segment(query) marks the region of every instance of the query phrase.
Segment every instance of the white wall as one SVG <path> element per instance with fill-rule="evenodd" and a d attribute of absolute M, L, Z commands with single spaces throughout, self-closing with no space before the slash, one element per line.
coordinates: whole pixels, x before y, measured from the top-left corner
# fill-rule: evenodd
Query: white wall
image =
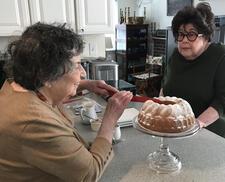
<path fill-rule="evenodd" d="M 154 22 L 157 22 L 158 26 L 157 28 L 159 28 L 163 29 L 169 26 L 170 26 L 171 22 L 173 17 L 171 16 L 167 16 L 167 0 L 153 0 L 152 4 L 150 4 L 151 8 L 150 9 L 151 13 L 150 14 L 150 20 Z"/>
<path fill-rule="evenodd" d="M 163 29 L 169 26 L 171 26 L 171 22 L 173 18 L 173 16 L 167 16 L 167 0 L 152 0 L 152 3 L 151 3 L 147 5 L 143 5 L 147 7 L 147 22 L 157 22 L 159 28 Z M 225 0 L 194 0 L 194 5 L 198 4 L 200 2 L 209 2 L 215 15 L 225 15 Z M 144 7 L 142 6 L 139 8 L 141 9 Z"/>
<path fill-rule="evenodd" d="M 225 1 L 223 0 L 194 0 L 194 3 L 195 5 L 199 3 L 200 2 L 209 2 L 212 8 L 213 13 L 216 15 L 225 15 Z"/>

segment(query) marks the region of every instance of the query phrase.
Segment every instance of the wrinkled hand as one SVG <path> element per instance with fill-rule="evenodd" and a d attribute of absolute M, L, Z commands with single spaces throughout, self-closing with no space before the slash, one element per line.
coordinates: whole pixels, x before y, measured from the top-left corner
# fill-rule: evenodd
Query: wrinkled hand
<path fill-rule="evenodd" d="M 131 92 L 127 91 L 121 91 L 116 93 L 111 97 L 109 98 L 108 102 L 104 116 L 104 120 L 105 120 L 109 122 L 111 121 L 115 125 L 122 114 L 124 110 L 127 106 L 131 99 L 132 99 L 133 95 Z"/>
<path fill-rule="evenodd" d="M 200 128 L 206 127 L 205 123 L 198 119 L 197 120 L 198 124 L 199 122 Z"/>
<path fill-rule="evenodd" d="M 105 81 L 101 80 L 90 80 L 86 86 L 86 88 L 90 91 L 100 95 L 110 95 L 110 93 L 118 92 L 119 91 L 115 88 L 105 83 Z"/>
<path fill-rule="evenodd" d="M 124 110 L 127 106 L 131 99 L 132 99 L 133 95 L 131 92 L 127 91 L 122 91 L 115 93 L 108 101 L 108 103 L 105 111 L 104 116 L 102 120 L 102 124 L 98 134 L 97 136 L 100 137 L 102 137 L 108 140 L 108 142 L 112 143 L 113 130 L 114 130 L 115 125 L 116 125 L 119 118 L 122 114 Z"/>

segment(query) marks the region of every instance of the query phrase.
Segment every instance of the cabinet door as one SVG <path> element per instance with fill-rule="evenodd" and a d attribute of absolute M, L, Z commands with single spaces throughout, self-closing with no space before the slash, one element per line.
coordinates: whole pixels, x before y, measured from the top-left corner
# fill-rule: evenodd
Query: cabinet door
<path fill-rule="evenodd" d="M 74 0 L 30 0 L 29 3 L 30 3 L 31 15 L 32 24 L 38 22 L 38 21 L 46 23 L 52 23 L 56 22 L 61 23 L 68 23 L 75 31 L 75 11 Z"/>
<path fill-rule="evenodd" d="M 30 25 L 30 20 L 29 13 L 28 0 L 0 0 L 0 36 L 6 36 L 17 35 L 21 35 L 26 26 Z"/>
<path fill-rule="evenodd" d="M 76 0 L 77 29 L 78 33 L 83 34 L 88 34 L 109 33 L 113 33 L 114 29 L 114 19 L 113 12 L 115 8 L 114 7 L 115 0 Z"/>

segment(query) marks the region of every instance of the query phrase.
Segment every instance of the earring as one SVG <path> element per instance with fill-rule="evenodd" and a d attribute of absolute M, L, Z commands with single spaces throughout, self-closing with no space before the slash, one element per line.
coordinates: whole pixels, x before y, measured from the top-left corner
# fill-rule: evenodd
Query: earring
<path fill-rule="evenodd" d="M 51 83 L 47 82 L 45 82 L 45 86 L 49 88 L 53 87 L 52 86 Z"/>

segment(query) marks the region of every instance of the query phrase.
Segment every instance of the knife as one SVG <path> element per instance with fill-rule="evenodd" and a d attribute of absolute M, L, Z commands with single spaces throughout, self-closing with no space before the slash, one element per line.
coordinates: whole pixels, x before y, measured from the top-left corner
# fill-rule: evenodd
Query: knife
<path fill-rule="evenodd" d="M 154 98 L 152 98 L 144 96 L 132 96 L 134 97 L 130 100 L 133 102 L 144 102 L 148 100 L 152 100 L 152 101 L 157 103 L 162 104 L 162 101 L 158 99 Z"/>
<path fill-rule="evenodd" d="M 162 101 L 156 98 L 152 98 L 145 96 L 133 96 L 131 100 L 131 102 L 144 102 L 148 100 L 152 100 L 152 101 L 157 103 L 162 104 Z M 107 91 L 109 92 L 109 95 L 110 97 L 114 95 L 116 92 Z"/>

